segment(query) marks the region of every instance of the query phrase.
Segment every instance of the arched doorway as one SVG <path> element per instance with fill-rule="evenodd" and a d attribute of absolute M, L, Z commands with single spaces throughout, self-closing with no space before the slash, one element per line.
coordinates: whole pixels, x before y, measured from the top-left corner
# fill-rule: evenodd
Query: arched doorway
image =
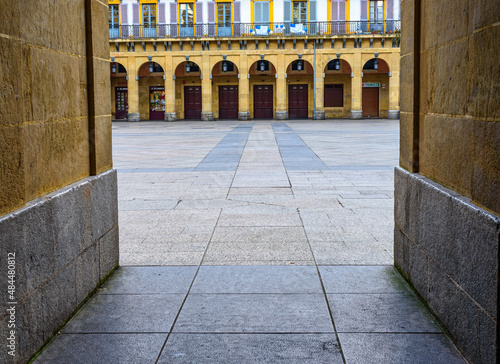
<path fill-rule="evenodd" d="M 138 76 L 139 74 L 139 103 L 141 118 L 148 120 L 164 120 L 165 108 L 165 91 L 163 75 L 164 75 L 164 70 L 157 62 L 150 61 L 143 64 L 139 69 Z"/>
<path fill-rule="evenodd" d="M 199 65 L 192 61 L 187 60 L 187 61 L 182 62 L 177 66 L 175 71 L 176 81 L 176 90 L 181 90 L 181 101 L 182 109 L 178 110 L 181 117 L 181 119 L 192 119 L 201 120 L 202 104 L 201 72 Z"/>
<path fill-rule="evenodd" d="M 239 82 L 238 77 L 239 71 L 236 65 L 224 56 L 223 60 L 216 63 L 212 70 L 212 94 L 216 100 L 218 99 L 216 110 L 214 110 L 214 117 L 221 119 L 238 119 L 238 103 L 239 99 L 238 95 L 238 86 Z"/>
<path fill-rule="evenodd" d="M 324 103 L 325 117 L 330 118 L 349 117 L 351 108 L 351 65 L 346 61 L 338 58 L 330 61 L 324 68 Z"/>
<path fill-rule="evenodd" d="M 127 72 L 125 68 L 121 63 L 112 61 L 110 66 L 111 90 L 112 120 L 126 120 L 128 117 L 128 100 L 127 77 Z"/>
<path fill-rule="evenodd" d="M 310 95 L 314 95 L 312 89 L 314 82 L 313 78 L 314 72 L 313 66 L 307 61 L 300 58 L 295 60 L 288 65 L 286 75 L 287 73 L 288 91 L 288 115 L 289 119 L 301 119 L 308 118 L 311 110 L 311 117 L 312 115 L 312 108 L 310 104 L 312 105 L 312 100 L 310 103 Z"/>
<path fill-rule="evenodd" d="M 253 106 L 251 111 L 253 119 L 271 119 L 274 117 L 275 93 L 275 86 L 276 78 L 275 80 L 276 68 L 270 61 L 266 60 L 262 56 L 261 60 L 255 62 L 249 67 L 250 83 L 250 101 Z"/>
<path fill-rule="evenodd" d="M 389 66 L 383 59 L 377 58 L 372 58 L 366 62 L 363 68 L 362 91 L 362 105 L 363 117 L 374 117 L 387 118 L 388 116 L 389 104 Z"/>

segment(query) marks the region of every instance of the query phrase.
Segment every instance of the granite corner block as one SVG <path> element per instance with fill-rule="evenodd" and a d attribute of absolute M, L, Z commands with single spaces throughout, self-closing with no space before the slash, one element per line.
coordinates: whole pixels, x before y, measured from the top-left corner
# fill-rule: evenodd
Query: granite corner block
<path fill-rule="evenodd" d="M 47 338 L 45 334 L 45 325 L 43 311 L 41 310 L 43 298 L 41 290 L 39 289 L 32 293 L 29 298 L 17 307 L 16 318 L 17 344 L 17 363 L 25 362 L 39 349 Z"/>
<path fill-rule="evenodd" d="M 92 212 L 91 216 L 92 222 L 92 241 L 98 240 L 115 226 L 118 224 L 118 212 L 117 189 L 117 175 L 116 170 L 111 170 L 98 175 L 91 179 L 92 188 L 91 195 L 91 205 Z"/>
<path fill-rule="evenodd" d="M 118 226 L 116 226 L 98 241 L 99 253 L 99 281 L 106 277 L 109 272 L 116 267 L 119 261 L 119 248 L 118 244 L 119 240 L 119 235 Z"/>
<path fill-rule="evenodd" d="M 76 281 L 75 262 L 73 262 L 57 273 L 47 284 L 42 287 L 42 299 L 44 318 L 45 339 L 49 338 L 55 331 L 69 316 L 73 311 L 77 305 L 76 298 Z"/>
<path fill-rule="evenodd" d="M 407 171 L 400 167 L 396 167 L 394 176 L 395 180 L 395 207 L 394 212 L 395 222 L 408 237 L 411 241 L 415 242 L 417 237 L 418 216 L 419 206 L 418 196 L 419 190 L 419 180 L 417 176 Z"/>
<path fill-rule="evenodd" d="M 99 270 L 99 246 L 97 241 L 78 256 L 76 262 L 76 303 L 79 304 L 96 288 L 100 281 Z"/>
<path fill-rule="evenodd" d="M 398 267 L 405 278 L 409 278 L 409 245 L 410 243 L 408 239 L 398 226 L 394 226 L 394 264 Z"/>

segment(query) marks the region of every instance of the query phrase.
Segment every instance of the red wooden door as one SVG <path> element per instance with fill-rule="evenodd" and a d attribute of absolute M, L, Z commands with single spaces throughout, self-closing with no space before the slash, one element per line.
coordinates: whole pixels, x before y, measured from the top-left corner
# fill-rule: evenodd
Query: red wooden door
<path fill-rule="evenodd" d="M 201 119 L 202 101 L 201 86 L 184 86 L 184 119 Z"/>
<path fill-rule="evenodd" d="M 254 91 L 253 95 L 254 103 L 254 119 L 273 119 L 273 85 L 254 85 Z"/>
<path fill-rule="evenodd" d="M 128 94 L 127 87 L 116 87 L 115 90 L 115 119 L 127 119 L 128 115 Z"/>
<path fill-rule="evenodd" d="M 219 86 L 219 119 L 238 119 L 238 85 L 225 85 L 223 86 Z"/>
<path fill-rule="evenodd" d="M 363 117 L 379 117 L 379 87 L 362 87 L 362 105 Z"/>
<path fill-rule="evenodd" d="M 288 99 L 289 117 L 290 119 L 303 118 L 308 118 L 308 84 L 292 84 L 294 85 L 289 85 L 288 89 L 289 95 Z"/>
<path fill-rule="evenodd" d="M 149 120 L 164 120 L 165 106 L 165 94 L 164 87 L 160 86 L 150 86 L 150 107 Z"/>

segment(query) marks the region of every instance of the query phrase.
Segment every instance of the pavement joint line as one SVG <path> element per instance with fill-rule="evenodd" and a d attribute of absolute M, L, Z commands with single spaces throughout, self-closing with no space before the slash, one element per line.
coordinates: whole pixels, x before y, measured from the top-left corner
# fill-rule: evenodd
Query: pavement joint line
<path fill-rule="evenodd" d="M 347 363 L 342 349 L 342 345 L 339 338 L 337 329 L 335 324 L 331 307 L 323 281 L 316 259 L 315 255 L 308 237 L 306 229 L 305 229 L 303 220 L 301 215 L 300 208 L 297 208 L 298 215 L 302 223 L 302 227 L 304 231 L 306 238 L 316 269 L 323 293 L 324 298 L 326 302 L 327 307 L 337 342 L 339 347 L 339 351 L 341 355 L 342 359 L 345 364 Z"/>
<path fill-rule="evenodd" d="M 157 364 L 172 332 L 185 304 L 189 295 L 193 285 L 201 267 L 202 267 L 203 261 L 206 255 L 215 231 L 217 225 L 219 220 L 222 213 L 222 209 L 220 209 L 218 217 L 213 229 L 212 233 L 201 260 L 198 265 L 197 269 L 184 298 L 180 307 L 173 321 L 168 334 L 160 350 L 157 358 L 154 364 Z"/>

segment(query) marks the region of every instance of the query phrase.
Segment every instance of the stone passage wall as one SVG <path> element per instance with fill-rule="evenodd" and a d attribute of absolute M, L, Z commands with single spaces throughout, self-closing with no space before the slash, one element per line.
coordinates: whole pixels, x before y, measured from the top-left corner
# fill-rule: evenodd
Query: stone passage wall
<path fill-rule="evenodd" d="M 450 2 L 443 0 L 402 0 L 401 71 L 401 111 L 400 168 L 396 169 L 395 236 L 395 264 L 418 291 L 446 326 L 467 358 L 475 363 L 497 363 L 499 338 L 498 324 L 500 193 L 500 107 L 497 94 L 500 81 L 500 69 L 498 58 L 500 51 L 500 2 L 491 0 Z"/>
<path fill-rule="evenodd" d="M 40 0 L 34 1 L 2 0 L 0 15 L 0 249 L 0 272 L 7 271 L 7 253 L 16 253 L 15 330 L 15 357 L 8 355 L 4 344 L 0 354 L 0 362 L 25 362 L 96 286 L 117 264 L 118 236 L 117 232 L 116 177 L 112 169 L 109 82 L 108 6 L 105 0 L 80 0 L 66 1 Z M 1 312 L 0 317 L 0 332 L 5 345 L 8 315 L 6 311 L 7 294 L 6 273 L 0 287 Z"/>

